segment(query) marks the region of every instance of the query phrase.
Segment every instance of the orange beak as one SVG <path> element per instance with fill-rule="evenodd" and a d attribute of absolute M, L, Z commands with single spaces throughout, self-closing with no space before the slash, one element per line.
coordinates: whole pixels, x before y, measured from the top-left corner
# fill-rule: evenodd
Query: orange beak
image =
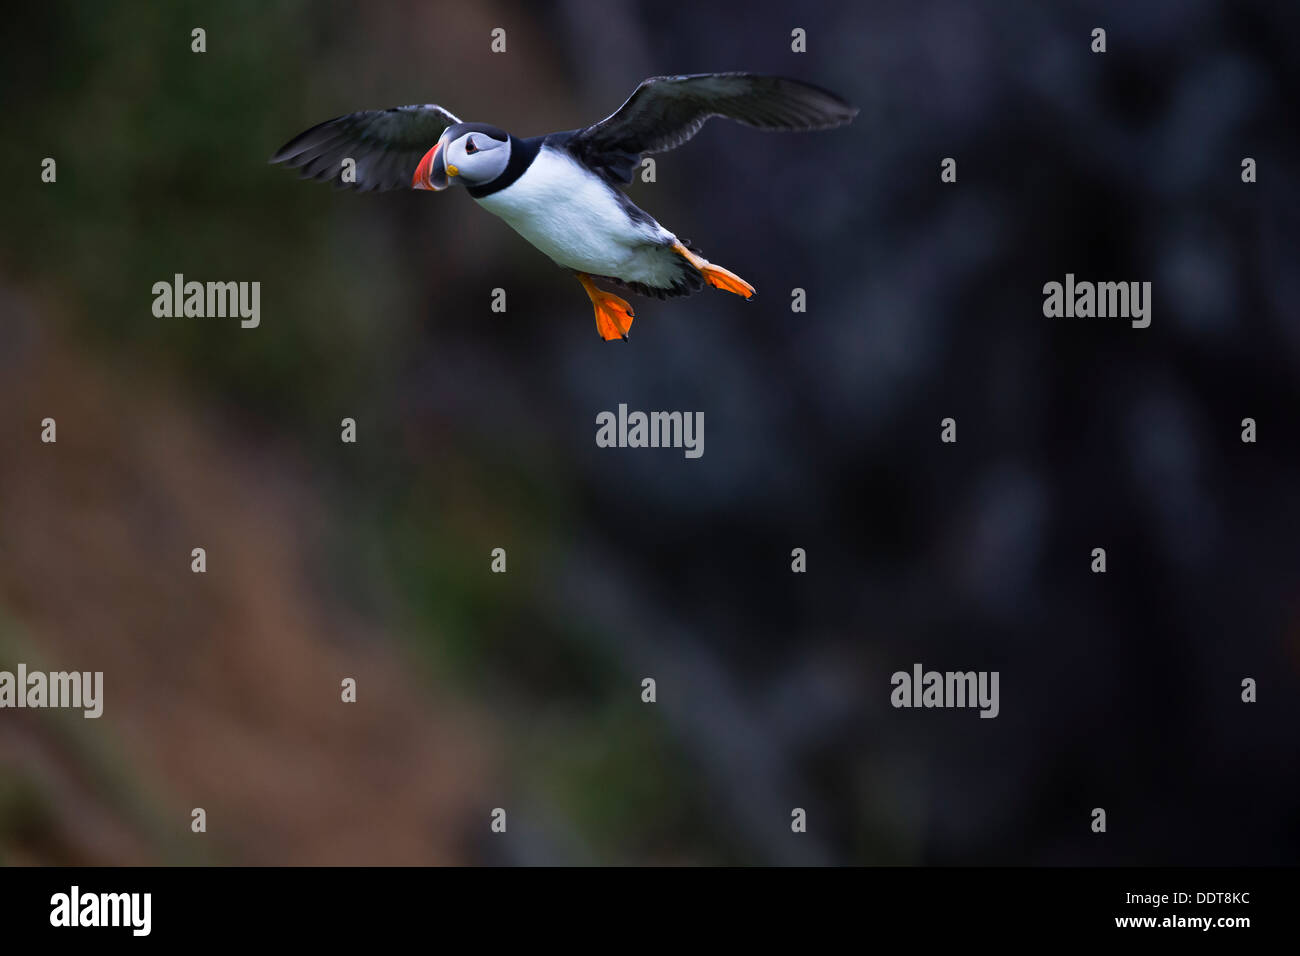
<path fill-rule="evenodd" d="M 446 171 L 439 155 L 441 140 L 435 146 L 424 155 L 417 167 L 412 180 L 412 188 L 439 191 L 447 188 L 449 184 Z"/>

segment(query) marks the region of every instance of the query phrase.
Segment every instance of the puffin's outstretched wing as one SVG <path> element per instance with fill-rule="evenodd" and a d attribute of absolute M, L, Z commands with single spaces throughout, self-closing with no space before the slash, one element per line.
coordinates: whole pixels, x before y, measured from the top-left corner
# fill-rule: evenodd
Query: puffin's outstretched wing
<path fill-rule="evenodd" d="M 710 117 L 722 116 L 755 128 L 778 131 L 816 130 L 847 124 L 858 111 L 834 94 L 809 84 L 774 76 L 739 72 L 649 78 L 643 81 L 614 115 L 575 133 L 566 145 L 589 166 L 613 181 L 630 182 L 641 154 L 660 152 L 675 148 L 693 137 Z"/>
<path fill-rule="evenodd" d="M 438 105 L 426 104 L 352 113 L 320 124 L 298 135 L 279 150 L 269 161 L 300 169 L 303 178 L 334 182 L 341 187 L 364 191 L 412 188 L 413 175 L 423 155 L 436 144 L 447 127 L 461 122 L 458 118 Z M 341 174 L 345 157 L 356 162 L 355 182 L 343 182 Z"/>

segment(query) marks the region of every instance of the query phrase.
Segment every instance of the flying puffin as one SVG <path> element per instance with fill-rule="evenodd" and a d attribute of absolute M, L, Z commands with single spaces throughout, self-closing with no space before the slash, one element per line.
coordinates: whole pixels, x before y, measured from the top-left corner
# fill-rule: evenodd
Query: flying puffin
<path fill-rule="evenodd" d="M 639 294 L 664 298 L 698 292 L 704 284 L 751 299 L 755 288 L 735 274 L 703 258 L 697 250 L 632 203 L 619 187 L 630 182 L 643 154 L 663 152 L 686 143 L 712 116 L 722 116 L 757 129 L 784 131 L 824 129 L 848 123 L 858 110 L 824 89 L 790 79 L 750 73 L 717 73 L 646 78 L 614 114 L 586 128 L 521 139 L 491 125 L 464 122 L 440 106 L 429 104 L 356 112 L 319 124 L 289 141 L 269 161 L 301 169 L 301 176 L 363 191 L 409 188 L 440 191 L 459 182 L 475 200 L 561 266 L 574 272 L 593 303 L 598 333 L 604 340 L 626 339 L 634 313 L 627 301 L 594 285 L 597 277 Z M 348 159 L 353 163 L 351 179 L 343 174 Z"/>

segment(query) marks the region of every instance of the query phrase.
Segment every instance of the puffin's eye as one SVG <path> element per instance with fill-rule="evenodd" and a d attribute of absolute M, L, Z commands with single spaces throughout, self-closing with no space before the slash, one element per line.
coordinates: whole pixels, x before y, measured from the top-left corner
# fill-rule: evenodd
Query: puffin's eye
<path fill-rule="evenodd" d="M 475 154 L 478 150 L 471 136 L 466 142 L 465 151 L 468 154 Z"/>

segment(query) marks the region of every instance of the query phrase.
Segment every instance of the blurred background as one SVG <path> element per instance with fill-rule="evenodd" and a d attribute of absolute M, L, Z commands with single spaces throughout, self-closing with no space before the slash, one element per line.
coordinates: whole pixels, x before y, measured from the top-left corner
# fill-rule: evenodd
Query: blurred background
<path fill-rule="evenodd" d="M 1297 4 L 1199 0 L 1067 3 L 692 3 L 114 3 L 29 3 L 9 12 L 0 48 L 6 107 L 0 278 L 0 668 L 103 670 L 105 712 L 0 711 L 0 863 L 1238 864 L 1295 862 L 1300 840 L 1300 487 Z M 585 125 L 611 113 L 646 75 L 734 69 L 784 73 L 828 87 L 862 108 L 847 130 L 784 137 L 714 122 L 629 190 L 636 202 L 760 290 L 751 304 L 717 292 L 666 302 L 638 298 L 630 343 L 602 343 L 580 285 L 460 192 L 355 195 L 304 182 L 266 159 L 299 130 L 353 110 L 427 101 L 524 136 Z M 924 667 L 1001 671 L 1001 716 L 890 708 L 891 673 Z M 706 454 L 596 448 L 595 415 L 618 406 L 704 412 Z M 1153 282 L 1153 322 L 1043 318 L 1041 288 L 1065 276 Z M 152 284 L 185 278 L 261 282 L 261 324 L 154 317 Z M 1108 574 L 1090 574 L 1091 548 L 1107 548 Z M 940 183 L 940 159 L 958 159 L 958 184 Z M 489 833 L 492 808 L 508 809 L 508 834 Z M 358 704 L 338 702 L 343 677 L 358 680 Z M 791 808 L 808 810 L 809 833 L 790 833 Z M 958 444 L 939 443 L 943 417 L 957 418 Z M 1240 702 L 1242 678 L 1259 681 L 1259 703 Z M 57 419 L 58 444 L 40 443 L 42 418 Z M 207 549 L 207 574 L 190 573 L 191 548 Z M 488 572 L 495 547 L 508 550 L 508 574 Z M 1092 807 L 1108 810 L 1106 835 L 1089 831 Z M 208 833 L 189 832 L 192 807 L 207 810 Z M 343 417 L 357 419 L 358 443 L 339 442 Z M 1257 159 L 1258 184 L 1240 181 L 1242 157 Z M 793 547 L 807 549 L 808 573 L 790 573 Z M 57 184 L 39 181 L 43 157 L 57 159 Z M 1245 416 L 1258 420 L 1258 444 L 1240 442 Z M 641 703 L 642 678 L 657 679 L 658 703 Z M 1106 55 L 1089 52 L 1096 26 L 1108 30 Z M 490 52 L 492 28 L 507 29 L 507 53 Z M 508 312 L 490 312 L 493 288 L 507 289 Z M 190 52 L 192 28 L 206 29 L 207 53 Z M 791 313 L 792 288 L 807 290 L 807 313 Z M 793 28 L 807 30 L 807 53 L 790 52 Z"/>

